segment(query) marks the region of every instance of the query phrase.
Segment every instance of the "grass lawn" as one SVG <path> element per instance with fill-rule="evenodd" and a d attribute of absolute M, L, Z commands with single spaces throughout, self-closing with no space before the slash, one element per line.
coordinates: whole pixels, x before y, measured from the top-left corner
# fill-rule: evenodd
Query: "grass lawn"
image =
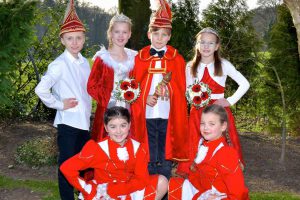
<path fill-rule="evenodd" d="M 300 196 L 296 195 L 287 192 L 281 193 L 277 192 L 275 193 L 250 193 L 250 196 L 251 200 L 300 200 Z"/>
<path fill-rule="evenodd" d="M 38 192 L 45 194 L 42 199 L 45 200 L 58 200 L 60 199 L 58 189 L 58 185 L 56 181 L 48 181 L 28 180 L 14 180 L 10 178 L 0 175 L 0 189 L 10 189 L 23 188 L 27 188 L 33 191 Z"/>
<path fill-rule="evenodd" d="M 23 188 L 27 188 L 34 191 L 44 193 L 45 195 L 42 200 L 59 200 L 58 187 L 57 182 L 55 181 L 47 181 L 25 180 L 14 180 L 10 178 L 0 175 L 0 189 L 10 189 Z M 255 193 L 250 193 L 250 196 L 251 200 L 300 200 L 300 196 L 295 195 L 287 192 L 283 193 L 277 193 L 279 192 L 273 193 L 261 193 L 253 192 Z"/>

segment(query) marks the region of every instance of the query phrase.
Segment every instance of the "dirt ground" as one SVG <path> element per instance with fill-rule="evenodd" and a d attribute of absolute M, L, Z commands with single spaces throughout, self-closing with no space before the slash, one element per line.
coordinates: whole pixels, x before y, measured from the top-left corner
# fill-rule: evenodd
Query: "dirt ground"
<path fill-rule="evenodd" d="M 279 161 L 281 150 L 280 138 L 271 138 L 259 133 L 243 133 L 240 136 L 246 163 L 245 176 L 245 180 L 251 192 L 258 191 L 271 192 L 291 192 L 300 195 L 300 137 L 296 138 L 288 138 L 286 148 L 286 157 L 284 165 L 280 165 Z M 0 124 L 0 174 L 16 179 L 57 180 L 57 170 L 55 166 L 47 167 L 43 167 L 39 169 L 33 169 L 29 167 L 17 165 L 14 160 L 14 154 L 17 147 L 25 141 L 38 136 L 54 136 L 56 132 L 51 123 L 21 122 L 9 124 Z M 0 200 L 6 200 L 10 199 L 17 200 L 29 200 L 41 199 L 42 194 L 22 188 L 12 190 L 0 189 Z"/>

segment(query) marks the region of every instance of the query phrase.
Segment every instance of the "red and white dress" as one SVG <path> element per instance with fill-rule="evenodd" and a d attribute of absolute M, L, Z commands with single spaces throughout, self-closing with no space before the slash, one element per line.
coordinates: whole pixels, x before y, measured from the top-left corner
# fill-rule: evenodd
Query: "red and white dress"
<path fill-rule="evenodd" d="M 170 200 L 206 200 L 212 194 L 219 196 L 216 200 L 249 200 L 248 190 L 244 183 L 244 179 L 242 171 L 240 167 L 239 158 L 236 150 L 227 144 L 224 137 L 222 137 L 214 141 L 209 141 L 200 140 L 198 148 L 198 153 L 194 161 L 194 170 L 191 170 L 188 179 L 178 178 L 171 178 L 169 184 L 169 191 L 168 195 Z"/>
<path fill-rule="evenodd" d="M 124 49 L 127 55 L 128 59 L 124 62 L 118 62 L 113 59 L 108 51 L 103 47 L 100 51 L 96 52 L 93 58 L 94 62 L 89 78 L 87 86 L 87 90 L 90 95 L 95 99 L 97 103 L 97 107 L 93 124 L 92 131 L 92 138 L 96 141 L 103 139 L 106 135 L 104 128 L 103 120 L 104 114 L 107 108 L 114 106 L 120 106 L 128 108 L 131 107 L 124 102 L 117 101 L 114 96 L 114 94 L 116 91 L 117 81 L 123 80 L 129 76 L 129 72 L 133 69 L 134 63 L 134 59 L 137 52 L 126 48 Z"/>
<path fill-rule="evenodd" d="M 80 199 L 91 199 L 98 200 L 102 199 L 139 200 L 143 199 L 154 200 L 156 195 L 156 190 L 158 179 L 158 175 L 149 175 L 147 169 L 148 161 L 147 163 L 148 152 L 144 145 L 132 139 L 127 140 L 123 147 L 113 141 L 108 137 L 97 143 L 95 141 L 91 140 L 85 145 L 80 153 L 74 156 L 63 163 L 60 168 L 61 171 L 69 182 L 72 185 L 81 192 Z M 89 168 L 94 168 L 94 179 L 87 182 L 79 176 L 79 171 L 83 170 Z"/>
<path fill-rule="evenodd" d="M 214 63 L 207 64 L 201 63 L 198 65 L 197 72 L 197 77 L 192 77 L 191 72 L 191 67 L 189 62 L 186 68 L 186 76 L 187 86 L 193 84 L 196 79 L 208 85 L 212 92 L 211 96 L 211 100 L 209 104 L 213 104 L 217 99 L 224 98 L 224 95 L 226 80 L 228 76 L 234 80 L 239 86 L 235 93 L 231 96 L 227 98 L 228 102 L 233 105 L 246 93 L 250 86 L 250 85 L 246 78 L 238 71 L 235 68 L 228 60 L 222 59 L 222 66 L 223 76 L 214 76 Z M 197 151 L 197 144 L 194 142 L 199 140 L 201 136 L 200 129 L 200 125 L 203 108 L 197 109 L 192 105 L 190 112 L 189 123 L 190 147 L 190 156 L 191 160 L 194 158 Z M 229 122 L 228 127 L 229 136 L 231 140 L 233 147 L 237 150 L 239 157 L 240 161 L 245 165 L 242 153 L 241 145 L 239 139 L 238 133 L 236 128 L 235 123 L 234 117 L 229 107 L 224 107 L 227 112 Z M 182 172 L 188 173 L 188 166 L 190 165 L 185 163 L 178 166 L 178 171 L 179 175 Z"/>

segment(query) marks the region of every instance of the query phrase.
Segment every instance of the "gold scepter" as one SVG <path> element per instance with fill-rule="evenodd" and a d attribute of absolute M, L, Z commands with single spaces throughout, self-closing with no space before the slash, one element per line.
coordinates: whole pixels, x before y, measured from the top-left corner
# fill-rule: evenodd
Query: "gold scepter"
<path fill-rule="evenodd" d="M 167 85 L 171 80 L 172 76 L 172 72 L 168 72 L 164 77 L 163 75 L 163 78 L 161 82 L 156 86 L 156 88 L 160 87 L 160 89 L 161 89 Z M 159 92 L 158 94 L 156 89 L 154 95 L 155 96 L 158 98 L 160 96 Z M 164 96 L 161 96 L 161 99 L 164 100 Z"/>

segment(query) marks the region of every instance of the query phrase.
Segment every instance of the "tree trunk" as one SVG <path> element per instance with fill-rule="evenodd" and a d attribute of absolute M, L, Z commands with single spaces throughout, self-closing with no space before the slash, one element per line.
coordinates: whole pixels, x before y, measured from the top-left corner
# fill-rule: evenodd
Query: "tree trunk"
<path fill-rule="evenodd" d="M 280 160 L 279 160 L 281 164 L 284 164 L 285 159 L 286 145 L 286 108 L 285 97 L 283 87 L 281 83 L 281 80 L 275 67 L 272 67 L 272 69 L 274 72 L 276 76 L 278 84 L 279 89 L 281 94 L 282 104 L 282 144 Z"/>
<path fill-rule="evenodd" d="M 300 58 L 300 0 L 284 0 L 284 2 L 287 6 L 290 11 L 292 18 L 293 18 L 293 22 L 297 32 L 298 44 L 298 50 L 299 60 Z"/>
<path fill-rule="evenodd" d="M 132 34 L 131 38 L 126 46 L 133 49 L 138 50 L 142 48 L 148 42 L 147 37 L 147 33 L 150 15 L 151 13 L 149 6 L 150 8 L 150 1 L 148 0 L 137 0 L 133 1 L 125 0 L 118 0 L 119 12 L 123 13 L 131 19 L 133 24 L 132 30 Z"/>

